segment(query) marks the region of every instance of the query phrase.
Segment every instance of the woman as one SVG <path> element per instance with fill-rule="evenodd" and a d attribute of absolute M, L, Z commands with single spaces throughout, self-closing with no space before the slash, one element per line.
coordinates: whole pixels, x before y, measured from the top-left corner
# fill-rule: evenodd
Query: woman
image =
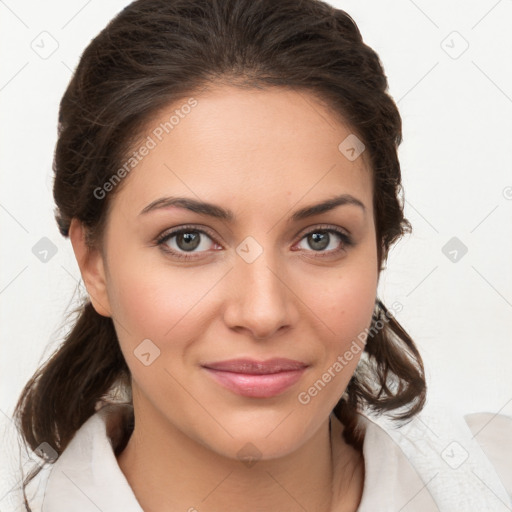
<path fill-rule="evenodd" d="M 319 1 L 190 0 L 139 0 L 126 7 L 87 47 L 60 105 L 54 191 L 59 229 L 71 241 L 89 298 L 62 346 L 25 387 L 17 405 L 17 418 L 27 444 L 46 461 L 35 497 L 25 499 L 26 510 L 187 511 L 254 510 L 368 511 L 381 510 L 506 510 L 510 505 L 511 469 L 477 436 L 481 415 L 470 421 L 425 413 L 426 388 L 423 363 L 414 343 L 394 317 L 401 304 L 388 308 L 377 297 L 378 280 L 391 245 L 410 228 L 399 199 L 401 180 L 397 149 L 401 141 L 401 118 L 387 91 L 387 81 L 376 53 L 364 43 L 354 21 L 345 13 Z M 499 416 L 485 432 L 485 440 L 497 438 L 511 451 L 504 438 L 512 420 Z"/>

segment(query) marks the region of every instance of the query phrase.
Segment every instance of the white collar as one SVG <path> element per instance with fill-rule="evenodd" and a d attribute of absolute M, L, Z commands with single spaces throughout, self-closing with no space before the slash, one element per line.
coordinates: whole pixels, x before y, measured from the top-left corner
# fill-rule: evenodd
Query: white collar
<path fill-rule="evenodd" d="M 394 512 L 401 511 L 429 512 L 433 511 L 450 512 L 454 510 L 465 512 L 511 510 L 504 507 L 503 503 L 512 504 L 500 480 L 463 419 L 450 415 L 436 413 L 432 415 L 422 411 L 419 416 L 399 430 L 395 429 L 390 421 L 360 414 L 358 418 L 365 431 L 363 450 L 365 465 L 365 478 L 363 494 L 358 512 Z M 73 509 L 82 512 L 144 512 L 118 464 L 107 428 L 120 417 L 119 412 L 130 406 L 113 406 L 100 409 L 83 424 L 59 458 L 48 470 L 41 512 L 68 512 Z M 459 467 L 455 469 L 449 465 L 446 449 L 454 439 L 468 452 L 468 459 Z"/>

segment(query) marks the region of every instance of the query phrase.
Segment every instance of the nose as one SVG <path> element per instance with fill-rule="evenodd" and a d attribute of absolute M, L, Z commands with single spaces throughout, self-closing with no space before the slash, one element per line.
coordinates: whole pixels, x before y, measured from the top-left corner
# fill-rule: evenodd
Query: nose
<path fill-rule="evenodd" d="M 279 331 L 284 331 L 288 329 L 297 321 L 298 315 L 296 299 L 286 278 L 287 273 L 282 268 L 278 267 L 275 259 L 270 256 L 270 251 L 265 251 L 254 261 L 249 263 L 239 256 L 236 257 L 233 270 L 230 274 L 230 282 L 229 301 L 226 306 L 224 314 L 225 323 L 231 328 L 239 332 L 246 332 L 253 338 L 259 340 L 270 338 Z"/>

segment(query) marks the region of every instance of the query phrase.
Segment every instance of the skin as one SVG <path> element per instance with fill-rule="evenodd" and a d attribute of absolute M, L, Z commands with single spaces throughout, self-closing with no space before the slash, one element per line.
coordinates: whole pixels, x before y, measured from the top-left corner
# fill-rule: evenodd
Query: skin
<path fill-rule="evenodd" d="M 363 455 L 342 440 L 342 425 L 331 413 L 354 372 L 362 350 L 305 406 L 298 401 L 299 392 L 307 391 L 370 324 L 378 285 L 377 247 L 372 202 L 372 180 L 365 153 L 351 162 L 337 147 L 352 132 L 309 93 L 282 89 L 244 90 L 230 86 L 218 86 L 196 96 L 198 103 L 133 170 L 113 197 L 101 248 L 87 248 L 81 223 L 73 219 L 70 236 L 85 284 L 97 313 L 112 317 L 123 353 L 132 374 L 135 430 L 117 461 L 145 512 L 166 510 L 237 511 L 274 510 L 356 511 L 363 490 L 364 474 Z M 310 364 L 298 382 L 279 396 L 268 398 L 241 397 L 214 382 L 200 363 L 242 357 L 259 359 L 286 357 Z M 203 236 L 192 261 L 184 262 L 163 251 L 154 241 L 160 234 L 187 223 L 206 229 L 214 236 Z M 171 195 L 204 200 L 232 210 L 236 218 L 231 223 L 174 206 L 138 215 L 152 200 Z M 297 209 L 323 201 L 339 194 L 351 194 L 365 205 L 366 210 L 348 204 L 297 222 L 288 220 Z M 331 234 L 328 247 L 316 251 L 306 235 L 324 224 L 349 231 L 354 245 L 345 247 L 337 234 Z M 143 339 L 150 339 L 161 352 L 148 367 L 134 353 Z M 250 264 L 235 250 L 250 235 L 264 251 Z M 236 455 L 249 442 L 257 448 L 261 457 L 250 467 Z M 180 105 L 172 104 L 147 124 L 146 137 Z M 166 241 L 167 247 L 189 255 L 175 237 Z M 329 416 L 334 424 L 330 439 Z"/>

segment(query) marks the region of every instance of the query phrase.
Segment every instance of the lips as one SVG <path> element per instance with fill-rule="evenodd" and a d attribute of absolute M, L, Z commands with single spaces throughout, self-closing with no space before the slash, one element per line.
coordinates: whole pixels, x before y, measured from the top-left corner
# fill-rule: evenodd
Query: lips
<path fill-rule="evenodd" d="M 268 398 L 279 395 L 296 383 L 300 378 L 309 365 L 300 361 L 282 358 L 275 358 L 264 361 L 258 361 L 250 359 L 237 359 L 203 364 L 202 366 L 213 379 L 219 384 L 238 395 L 255 398 Z"/>
<path fill-rule="evenodd" d="M 203 366 L 210 369 L 230 372 L 257 375 L 269 374 L 287 371 L 296 370 L 307 367 L 308 365 L 302 362 L 283 358 L 276 358 L 264 361 L 259 361 L 248 359 L 237 359 L 204 364 Z"/>

